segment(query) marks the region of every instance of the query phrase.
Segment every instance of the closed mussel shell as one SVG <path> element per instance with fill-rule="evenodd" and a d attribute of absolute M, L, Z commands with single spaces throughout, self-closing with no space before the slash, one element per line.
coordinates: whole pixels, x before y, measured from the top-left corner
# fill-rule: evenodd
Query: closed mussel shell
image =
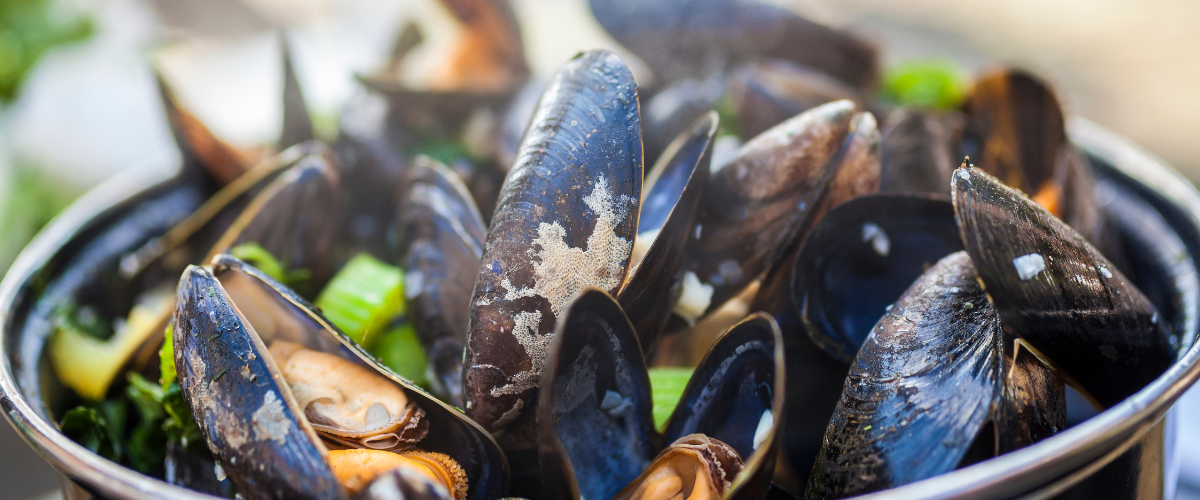
<path fill-rule="evenodd" d="M 633 327 L 614 299 L 602 290 L 591 288 L 579 294 L 559 323 L 540 391 L 538 423 L 540 431 L 539 452 L 546 498 L 610 498 L 638 476 L 659 448 L 651 416 L 651 399 L 649 379 Z"/>
<path fill-rule="evenodd" d="M 883 129 L 881 191 L 888 192 L 910 192 L 948 194 L 946 181 L 962 159 L 958 154 L 959 145 L 966 117 L 957 112 L 906 108 L 900 108 L 889 113 Z"/>
<path fill-rule="evenodd" d="M 734 71 L 729 81 L 729 95 L 737 112 L 738 130 L 743 137 L 754 137 L 790 117 L 817 106 L 840 99 L 859 100 L 855 89 L 823 73 L 783 60 L 764 60 L 747 63 Z"/>
<path fill-rule="evenodd" d="M 1079 234 L 1018 191 L 975 168 L 959 168 L 952 179 L 955 210 L 962 238 L 982 281 L 1006 326 L 1091 396 L 1102 407 L 1112 406 L 1135 392 L 1161 374 L 1175 358 L 1164 320 L 1146 297 L 1118 269 Z"/>
<path fill-rule="evenodd" d="M 637 240 L 634 249 L 634 265 L 617 298 L 637 330 L 643 354 L 649 359 L 679 297 L 683 275 L 681 258 L 693 233 L 695 215 L 709 178 L 712 140 L 717 128 L 717 114 L 711 111 L 692 123 L 691 127 L 668 147 L 664 155 L 648 175 L 646 193 L 642 201 Z M 647 246 L 639 262 L 638 249 Z"/>
<path fill-rule="evenodd" d="M 833 181 L 840 152 L 856 108 L 851 101 L 836 101 L 810 110 L 780 124 L 746 143 L 729 163 L 715 172 L 702 200 L 694 240 L 689 244 L 687 270 L 694 272 L 701 283 L 713 287 L 712 298 L 706 310 L 710 312 L 738 293 L 787 251 L 786 246 L 795 239 Z"/>
<path fill-rule="evenodd" d="M 961 251 L 941 260 L 908 289 L 891 310 L 880 320 L 854 359 L 842 396 L 829 423 L 822 447 L 809 478 L 805 498 L 841 498 L 897 486 L 952 470 L 961 462 L 987 420 L 993 404 L 1000 399 L 1003 332 L 1000 320 L 975 276 L 969 257 Z"/>
<path fill-rule="evenodd" d="M 487 238 L 472 297 L 463 380 L 467 414 L 493 432 L 508 427 L 521 418 L 520 429 L 505 433 L 513 448 L 535 449 L 534 401 L 556 322 L 564 313 L 572 297 L 586 286 L 596 286 L 612 294 L 625 278 L 637 225 L 642 173 L 642 162 L 637 89 L 627 66 L 610 51 L 581 53 L 563 67 L 548 84 L 524 138 L 517 159 L 504 184 Z"/>
<path fill-rule="evenodd" d="M 417 158 L 406 172 L 405 187 L 396 216 L 400 261 L 405 273 L 405 291 L 408 315 L 419 337 L 436 376 L 431 381 L 436 392 L 445 397 L 451 404 L 462 406 L 462 360 L 468 325 L 467 314 L 483 248 L 486 229 L 470 195 L 456 174 L 435 160 L 422 156 Z"/>

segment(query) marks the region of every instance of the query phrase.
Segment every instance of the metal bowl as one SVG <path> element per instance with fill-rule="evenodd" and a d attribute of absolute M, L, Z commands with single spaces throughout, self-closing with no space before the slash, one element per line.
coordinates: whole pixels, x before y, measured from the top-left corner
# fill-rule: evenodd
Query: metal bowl
<path fill-rule="evenodd" d="M 960 470 L 862 498 L 907 498 L 905 499 L 1048 497 L 1057 495 L 1116 498 L 1172 498 L 1178 472 L 1170 408 L 1200 374 L 1200 348 L 1188 344 L 1186 352 L 1167 372 L 1124 402 L 1053 437 L 1023 449 Z M 92 190 L 55 219 L 25 248 L 0 285 L 0 341 L 4 354 L 0 380 L 0 408 L 26 441 L 79 489 L 72 488 L 67 494 L 79 497 L 93 495 L 108 498 L 207 498 L 200 494 L 145 476 L 98 456 L 60 433 L 46 412 L 53 411 L 53 394 L 62 389 L 51 374 L 43 350 L 45 337 L 25 338 L 20 334 L 35 305 L 40 284 L 56 277 L 57 263 L 74 254 L 137 201 L 171 179 L 170 166 L 179 164 L 177 158 L 165 158 L 153 165 L 132 170 Z M 1185 178 L 1156 158 L 1110 132 L 1079 118 L 1070 122 L 1070 136 L 1093 160 L 1099 177 L 1114 182 L 1140 196 L 1163 215 L 1193 256 L 1200 256 L 1200 195 Z M 1184 332 L 1184 338 L 1194 339 L 1197 332 Z"/>

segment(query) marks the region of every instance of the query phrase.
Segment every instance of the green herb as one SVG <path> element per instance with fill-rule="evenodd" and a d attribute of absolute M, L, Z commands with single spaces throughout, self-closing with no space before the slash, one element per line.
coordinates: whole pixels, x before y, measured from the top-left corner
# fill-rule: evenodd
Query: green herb
<path fill-rule="evenodd" d="M 391 328 L 381 335 L 376 336 L 367 350 L 379 358 L 380 362 L 400 375 L 423 387 L 428 387 L 428 382 L 426 374 L 427 366 L 427 360 L 421 344 L 412 325 L 406 322 L 399 326 Z"/>
<path fill-rule="evenodd" d="M 197 449 L 205 445 L 201 438 L 199 429 L 185 403 L 180 386 L 176 382 L 172 382 L 163 388 L 162 406 L 167 416 L 162 427 L 172 441 L 177 442 L 190 449 Z"/>
<path fill-rule="evenodd" d="M 115 434 L 116 425 L 112 425 L 101 413 L 94 408 L 86 406 L 79 406 L 66 412 L 60 422 L 60 430 L 71 439 L 92 451 L 110 460 L 119 461 L 121 457 L 120 441 Z"/>
<path fill-rule="evenodd" d="M 173 322 L 170 322 L 164 332 L 164 342 L 160 350 L 160 371 L 161 373 L 160 384 L 163 388 L 176 381 L 177 374 L 173 349 Z"/>
<path fill-rule="evenodd" d="M 131 433 L 126 449 L 130 461 L 137 470 L 145 473 L 162 466 L 165 456 L 168 437 L 162 424 L 166 414 L 162 405 L 163 392 L 161 386 L 147 381 L 137 373 L 129 372 L 127 378 L 126 397 L 133 405 L 139 416 L 139 421 Z"/>
<path fill-rule="evenodd" d="M 366 346 L 368 333 L 382 331 L 393 318 L 402 314 L 405 306 L 403 294 L 403 272 L 397 267 L 388 265 L 365 253 L 360 253 L 350 260 L 330 281 L 317 297 L 315 304 L 332 323 L 358 343 Z"/>
<path fill-rule="evenodd" d="M 453 165 L 457 160 L 470 158 L 470 154 L 463 144 L 457 141 L 434 139 L 436 140 L 427 140 L 420 143 L 411 151 L 410 156 L 425 155 L 437 160 L 446 165 Z"/>
<path fill-rule="evenodd" d="M 718 127 L 717 136 L 728 135 L 733 135 L 740 138 L 741 136 L 739 123 L 737 120 L 737 112 L 731 97 L 725 94 L 716 104 L 714 108 L 718 115 Z"/>
<path fill-rule="evenodd" d="M 694 370 L 690 368 L 678 367 L 660 367 L 648 369 L 652 390 L 653 416 L 656 428 L 662 430 L 671 414 L 677 406 L 690 379 Z"/>
<path fill-rule="evenodd" d="M 134 372 L 129 372 L 126 377 L 128 382 L 126 389 L 126 396 L 133 405 L 143 422 L 149 421 L 153 422 L 162 420 L 165 416 L 162 406 L 163 391 L 161 386 L 147 381 L 140 375 Z"/>
<path fill-rule="evenodd" d="M 44 53 L 54 46 L 84 39 L 92 34 L 93 26 L 89 18 L 78 15 L 63 16 L 61 3 L 48 0 L 6 0 L 0 3 L 0 101 L 12 101 L 27 73 Z"/>
<path fill-rule="evenodd" d="M 899 105 L 941 109 L 952 109 L 957 108 L 966 93 L 968 76 L 963 70 L 948 60 L 924 60 L 902 63 L 891 68 L 884 74 L 881 99 Z"/>
<path fill-rule="evenodd" d="M 51 321 L 57 329 L 71 329 L 82 335 L 99 340 L 105 340 L 111 337 L 113 333 L 111 327 L 102 320 L 90 306 L 79 306 L 69 299 L 56 307 L 51 315 Z"/>
<path fill-rule="evenodd" d="M 288 286 L 294 286 L 306 281 L 311 278 L 311 272 L 306 269 L 287 270 L 278 258 L 256 243 L 244 243 L 231 249 L 229 254 L 249 264 L 276 280 Z"/>

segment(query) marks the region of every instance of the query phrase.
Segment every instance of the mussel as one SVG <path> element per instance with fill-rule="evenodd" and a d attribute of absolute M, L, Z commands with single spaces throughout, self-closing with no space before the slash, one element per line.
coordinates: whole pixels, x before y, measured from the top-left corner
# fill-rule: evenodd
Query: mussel
<path fill-rule="evenodd" d="M 216 256 L 212 273 L 201 267 L 189 266 L 180 284 L 174 321 L 174 355 L 185 399 L 215 456 L 244 498 L 345 498 L 348 491 L 359 491 L 375 476 L 397 466 L 409 466 L 442 482 L 453 498 L 494 498 L 507 490 L 508 466 L 503 454 L 485 431 L 455 410 L 383 367 L 288 288 L 229 255 Z"/>
<path fill-rule="evenodd" d="M 405 275 L 405 292 L 409 307 L 409 317 L 425 349 L 433 376 L 428 377 L 435 391 L 453 405 L 463 406 L 461 374 L 470 300 L 484 246 L 485 228 L 479 213 L 458 177 L 444 166 L 426 157 L 418 157 L 406 172 L 405 187 L 398 207 L 396 235 L 400 243 L 399 252 Z"/>
<path fill-rule="evenodd" d="M 752 315 L 724 333 L 697 368 L 661 435 L 652 426 L 649 380 L 635 331 L 615 300 L 599 289 L 590 289 L 579 294 L 558 325 L 539 397 L 539 450 L 545 493 L 549 498 L 609 498 L 634 499 L 705 498 L 760 498 L 768 490 L 783 407 L 783 361 L 778 328 L 767 315 Z"/>
<path fill-rule="evenodd" d="M 956 170 L 952 182 L 955 218 L 966 251 L 946 257 L 922 276 L 887 312 L 858 350 L 809 479 L 806 497 L 838 498 L 912 482 L 1028 445 L 1066 428 L 1065 381 L 1102 409 L 1115 405 L 1157 377 L 1173 361 L 1175 353 L 1164 321 L 1150 301 L 1082 236 L 1021 193 L 977 169 L 964 167 Z"/>
<path fill-rule="evenodd" d="M 548 84 L 501 193 L 488 235 L 472 298 L 463 379 L 467 414 L 493 433 L 522 422 L 527 434 L 510 431 L 504 438 L 525 443 L 523 447 L 531 450 L 536 438 L 532 426 L 536 394 L 555 325 L 576 292 L 592 285 L 614 293 L 624 278 L 635 238 L 642 179 L 641 145 L 636 84 L 624 63 L 609 51 L 585 52 L 566 64 Z"/>

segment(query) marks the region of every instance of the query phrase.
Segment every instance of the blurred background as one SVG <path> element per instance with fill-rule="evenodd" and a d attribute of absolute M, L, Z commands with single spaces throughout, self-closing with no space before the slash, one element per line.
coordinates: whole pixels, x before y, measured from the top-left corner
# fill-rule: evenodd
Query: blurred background
<path fill-rule="evenodd" d="M 0 0 L 0 268 L 5 270 L 34 232 L 74 197 L 120 171 L 175 152 L 151 69 L 157 67 L 184 105 L 222 139 L 252 155 L 280 136 L 282 108 L 281 32 L 291 48 L 298 78 L 320 137 L 333 137 L 340 108 L 360 87 L 353 76 L 383 68 L 400 29 L 408 19 L 419 18 L 426 28 L 426 43 L 404 63 L 415 66 L 437 65 L 437 45 L 452 36 L 456 25 L 436 0 Z M 970 73 L 1001 63 L 1026 67 L 1056 85 L 1070 113 L 1083 116 L 1132 139 L 1194 180 L 1200 180 L 1200 90 L 1200 2 L 1181 0 L 1006 0 L 1002 1 L 962 0 L 798 0 L 782 2 L 815 20 L 851 29 L 880 44 L 885 67 L 920 60 L 949 61 Z M 548 76 L 579 50 L 601 47 L 614 49 L 630 62 L 640 79 L 650 72 L 616 44 L 592 18 L 584 0 L 512 0 L 522 27 L 526 49 L 535 75 Z M 8 426 L 0 424 L 0 498 L 58 498 L 58 477 Z M 1200 413 L 1200 392 L 1195 391 L 1183 400 L 1183 417 L 1178 423 L 1183 453 L 1183 481 L 1178 498 L 1200 498 L 1200 431 L 1188 428 Z"/>

